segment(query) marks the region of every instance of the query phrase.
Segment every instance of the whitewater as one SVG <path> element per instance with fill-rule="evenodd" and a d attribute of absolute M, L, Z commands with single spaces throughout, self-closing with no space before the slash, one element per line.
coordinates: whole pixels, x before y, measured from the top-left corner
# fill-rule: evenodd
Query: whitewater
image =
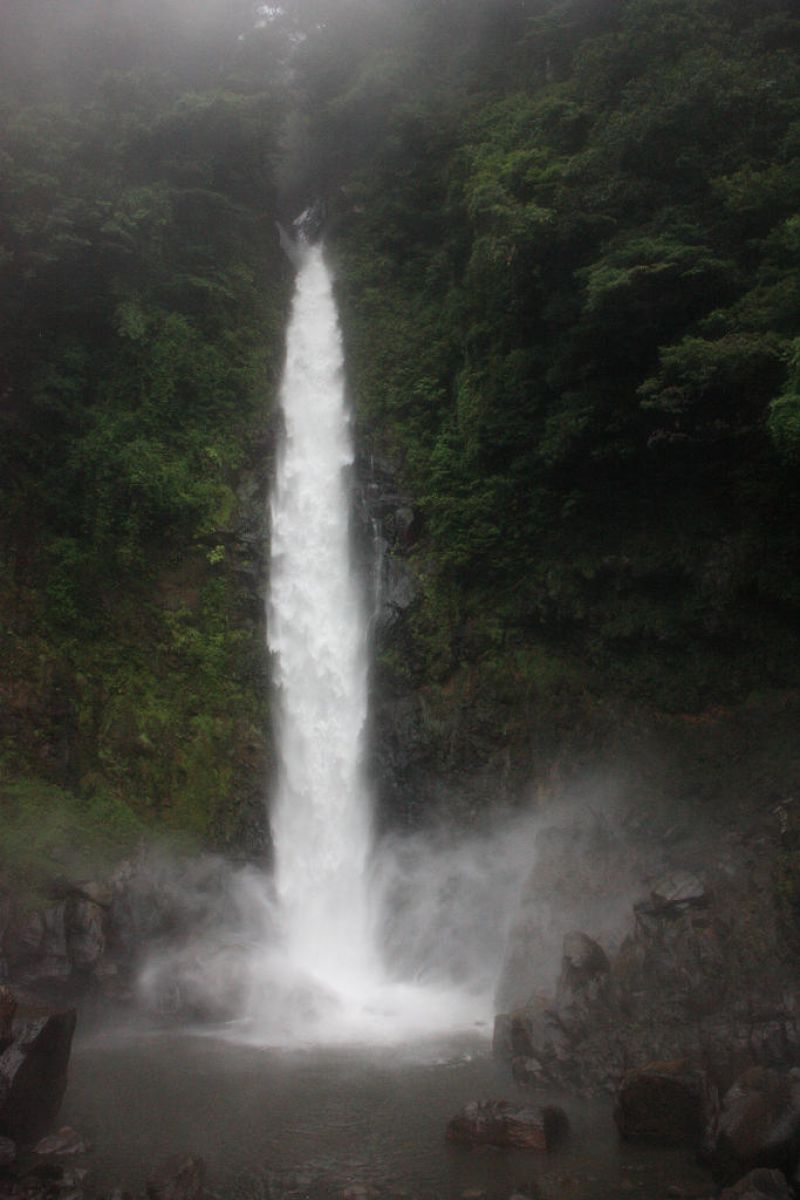
<path fill-rule="evenodd" d="M 251 990 L 253 1025 L 269 1038 L 277 1015 L 282 1040 L 402 1040 L 417 1033 L 467 1025 L 488 1014 L 474 995 L 391 976 L 380 951 L 380 872 L 375 868 L 371 797 L 364 771 L 368 669 L 368 621 L 363 588 L 354 568 L 350 524 L 354 448 L 346 394 L 342 342 L 331 276 L 321 244 L 301 244 L 294 296 L 287 334 L 286 363 L 279 397 L 284 427 L 270 503 L 271 539 L 268 646 L 273 662 L 279 766 L 271 819 L 275 858 L 274 880 L 278 937 L 263 948 L 262 992 Z"/>

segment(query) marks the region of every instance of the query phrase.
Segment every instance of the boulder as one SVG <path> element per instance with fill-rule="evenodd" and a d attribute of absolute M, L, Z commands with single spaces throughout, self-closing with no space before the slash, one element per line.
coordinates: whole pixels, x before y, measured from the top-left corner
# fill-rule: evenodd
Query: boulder
<path fill-rule="evenodd" d="M 725 1095 L 718 1121 L 712 1131 L 709 1158 L 713 1174 L 718 1183 L 729 1185 L 756 1167 L 773 1168 L 784 1173 L 791 1180 L 795 1175 L 800 1155 L 800 1071 L 781 1072 L 761 1067 L 753 1067 L 742 1074 Z"/>
<path fill-rule="evenodd" d="M 90 1150 L 90 1146 L 71 1126 L 63 1126 L 55 1133 L 46 1136 L 37 1143 L 34 1149 L 35 1154 L 44 1156 L 55 1155 L 59 1156 L 64 1155 L 84 1154 Z"/>
<path fill-rule="evenodd" d="M 573 932 L 566 935 L 563 941 L 561 970 L 557 986 L 556 1011 L 560 1025 L 574 1036 L 588 1024 L 596 1023 L 595 1008 L 607 1002 L 611 969 L 607 954 L 596 941 L 582 932 Z"/>
<path fill-rule="evenodd" d="M 568 1129 L 568 1120 L 563 1110 L 555 1106 L 514 1105 L 506 1100 L 472 1102 L 448 1122 L 445 1136 L 448 1141 L 473 1147 L 483 1145 L 543 1151 L 550 1150 L 564 1138 Z"/>
<path fill-rule="evenodd" d="M 717 1097 L 704 1072 L 691 1066 L 684 1059 L 672 1062 L 653 1062 L 626 1073 L 620 1082 L 617 1094 L 614 1116 L 620 1135 L 626 1139 L 699 1146 L 717 1112 Z"/>
<path fill-rule="evenodd" d="M 679 908 L 704 907 L 708 905 L 709 899 L 705 884 L 696 875 L 683 871 L 674 871 L 658 880 L 651 890 L 650 896 L 653 906 L 660 908 L 667 907 Z"/>
<path fill-rule="evenodd" d="M 68 1065 L 76 1018 L 75 1010 L 50 1011 L 40 1010 L 15 1022 L 13 1039 L 0 1056 L 0 1133 L 19 1141 L 28 1141 L 42 1135 L 52 1124 L 58 1112 L 66 1086 Z"/>
<path fill-rule="evenodd" d="M 193 1155 L 180 1155 L 170 1157 L 159 1165 L 146 1183 L 146 1193 L 148 1200 L 204 1200 L 207 1194 L 205 1190 L 206 1167 L 205 1162 L 201 1157 Z"/>
<path fill-rule="evenodd" d="M 723 1190 L 720 1196 L 720 1200 L 792 1200 L 793 1193 L 781 1171 L 764 1168 L 759 1168 L 750 1172 L 731 1187 Z"/>

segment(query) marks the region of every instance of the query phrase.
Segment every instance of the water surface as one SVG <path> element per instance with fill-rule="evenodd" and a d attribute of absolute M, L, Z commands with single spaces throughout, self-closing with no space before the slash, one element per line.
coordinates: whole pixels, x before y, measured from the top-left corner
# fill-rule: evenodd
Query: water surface
<path fill-rule="evenodd" d="M 493 1061 L 485 1037 L 431 1040 L 402 1048 L 315 1048 L 285 1050 L 237 1044 L 215 1035 L 139 1030 L 131 1033 L 109 1032 L 77 1040 L 63 1117 L 95 1144 L 90 1163 L 98 1186 L 141 1190 L 152 1166 L 165 1156 L 186 1151 L 204 1156 L 209 1167 L 211 1188 L 224 1200 L 324 1200 L 355 1188 L 354 1196 L 458 1200 L 507 1200 L 515 1191 L 540 1200 L 606 1200 L 623 1195 L 651 1200 L 675 1185 L 688 1195 L 711 1194 L 710 1182 L 685 1151 L 622 1145 L 614 1133 L 610 1102 L 559 1098 L 570 1117 L 572 1132 L 567 1145 L 551 1154 L 451 1147 L 443 1139 L 446 1121 L 470 1099 L 521 1098 L 505 1070 Z"/>

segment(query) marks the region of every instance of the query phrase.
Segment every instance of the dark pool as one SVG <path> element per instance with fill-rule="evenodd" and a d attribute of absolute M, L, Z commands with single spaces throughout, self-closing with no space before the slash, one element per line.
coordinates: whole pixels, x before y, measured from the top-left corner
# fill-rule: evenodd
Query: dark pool
<path fill-rule="evenodd" d="M 573 1129 L 567 1145 L 550 1155 L 448 1146 L 442 1138 L 446 1120 L 470 1099 L 519 1096 L 507 1073 L 493 1061 L 485 1037 L 433 1041 L 403 1048 L 274 1049 L 236 1044 L 216 1035 L 141 1030 L 99 1033 L 79 1039 L 74 1047 L 71 1078 L 61 1118 L 94 1143 L 90 1164 L 97 1185 L 140 1190 L 150 1169 L 163 1157 L 184 1151 L 201 1154 L 208 1164 L 211 1188 L 224 1200 L 323 1200 L 328 1197 L 407 1197 L 411 1200 L 507 1200 L 515 1191 L 540 1200 L 604 1200 L 611 1197 L 664 1197 L 671 1186 L 688 1195 L 711 1194 L 710 1180 L 685 1152 L 620 1145 L 615 1135 L 609 1102 L 550 1097 L 565 1106 Z"/>

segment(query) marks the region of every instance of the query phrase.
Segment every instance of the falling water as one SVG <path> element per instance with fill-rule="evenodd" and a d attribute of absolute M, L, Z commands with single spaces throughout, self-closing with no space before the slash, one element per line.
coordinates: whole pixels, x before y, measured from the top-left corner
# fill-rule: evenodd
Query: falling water
<path fill-rule="evenodd" d="M 280 777 L 272 817 L 276 857 L 276 886 L 288 951 L 296 967 L 328 983 L 369 977 L 375 968 L 370 945 L 366 882 L 370 837 L 369 798 L 361 766 L 366 709 L 366 632 L 360 592 L 354 577 L 350 555 L 348 469 L 354 458 L 344 390 L 342 348 L 331 281 L 319 244 L 304 248 L 287 339 L 287 359 L 281 394 L 286 431 L 271 502 L 272 544 L 269 648 L 274 655 L 279 709 L 278 726 Z"/>
<path fill-rule="evenodd" d="M 480 828 L 460 829 L 455 823 L 374 839 L 369 788 L 362 768 L 367 708 L 368 606 L 352 562 L 349 531 L 353 445 L 344 385 L 342 345 L 331 279 L 321 246 L 283 238 L 297 271 L 281 394 L 284 428 L 271 499 L 272 534 L 267 634 L 275 683 L 275 727 L 279 762 L 270 804 L 275 862 L 273 877 L 251 866 L 229 872 L 222 895 L 208 886 L 221 875 L 219 862 L 200 863 L 177 883 L 171 862 L 152 864 L 155 895 L 172 891 L 182 914 L 193 914 L 190 935 L 154 945 L 139 976 L 140 995 L 150 1008 L 219 1014 L 231 1039 L 279 1046 L 340 1043 L 396 1043 L 490 1027 L 494 988 L 504 962 L 506 942 L 533 866 L 536 813 L 496 813 Z M 387 553 L 377 530 L 373 530 L 375 552 Z"/>
<path fill-rule="evenodd" d="M 272 536 L 268 641 L 275 668 L 279 775 L 272 809 L 278 937 L 268 938 L 257 966 L 250 1011 L 255 1027 L 268 1037 L 311 1040 L 388 1040 L 466 1023 L 475 1016 L 475 1000 L 452 990 L 399 979 L 387 968 L 378 949 L 374 916 L 385 888 L 373 861 L 370 795 L 362 767 L 367 706 L 367 614 L 352 562 L 349 531 L 349 470 L 353 461 L 353 446 L 344 385 L 342 344 L 330 275 L 321 246 L 302 244 L 287 340 L 287 358 L 281 393 L 285 430 L 271 501 Z"/>

